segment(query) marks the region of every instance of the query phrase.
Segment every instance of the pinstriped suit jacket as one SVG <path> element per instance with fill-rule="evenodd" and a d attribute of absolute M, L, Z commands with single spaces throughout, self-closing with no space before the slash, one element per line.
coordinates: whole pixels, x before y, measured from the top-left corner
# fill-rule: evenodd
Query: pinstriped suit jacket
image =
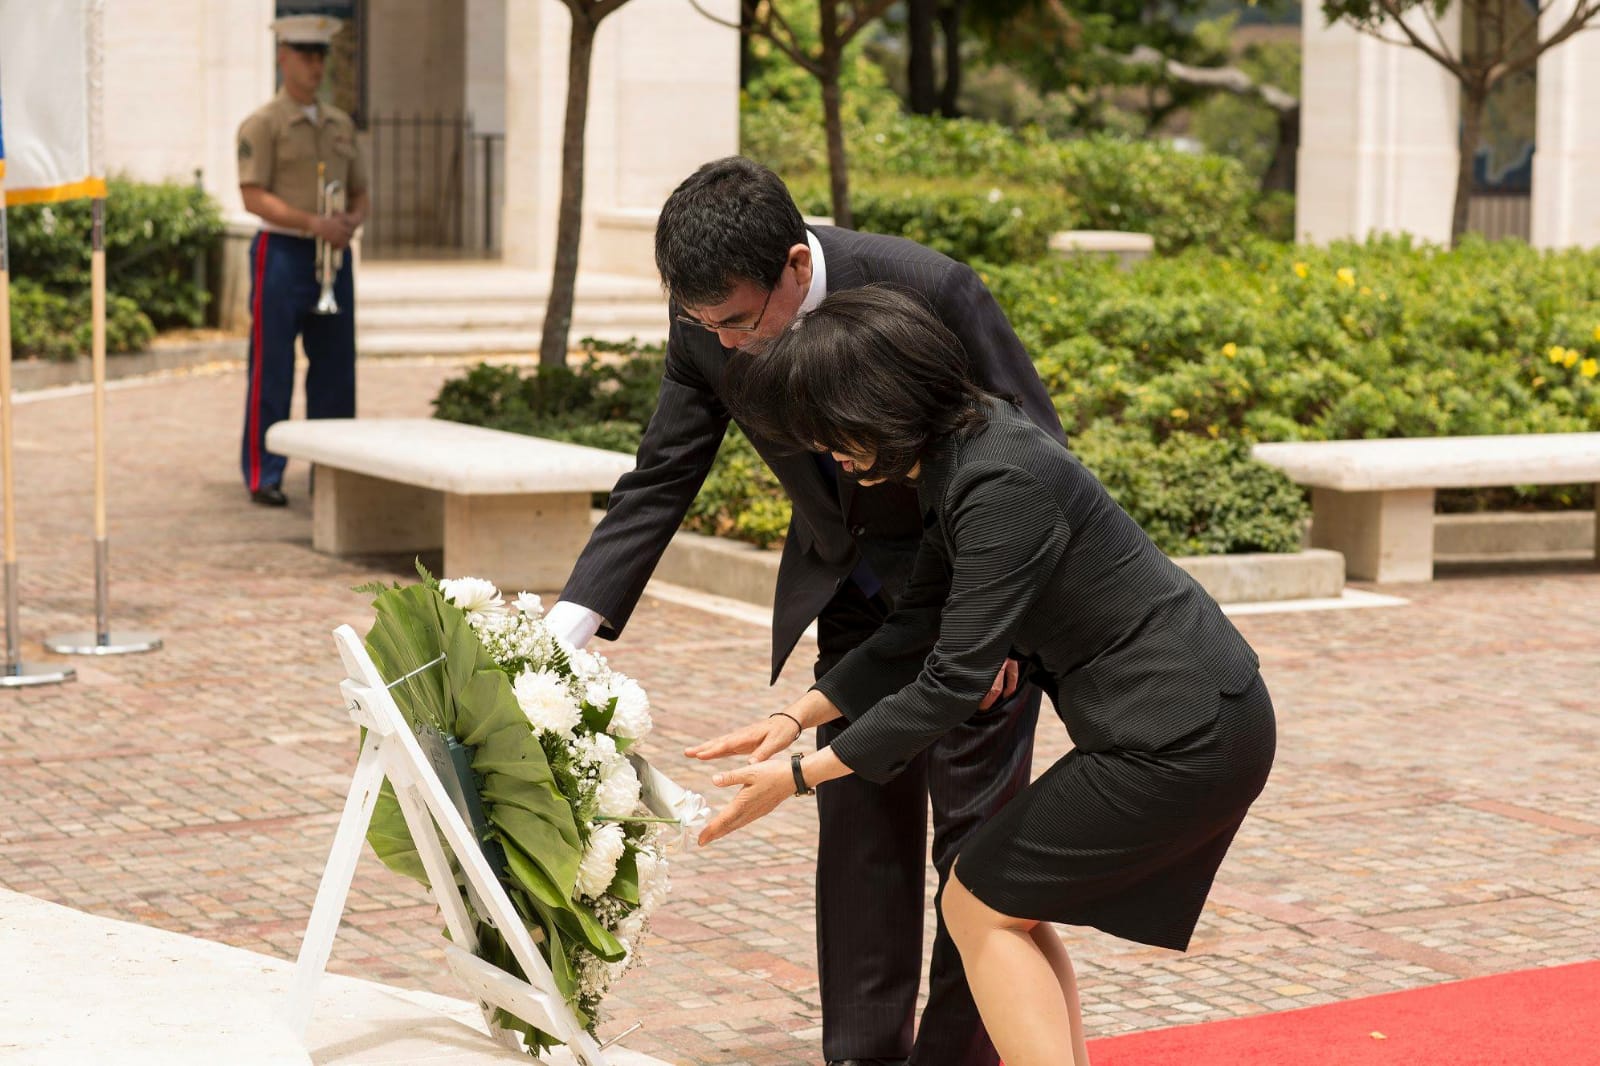
<path fill-rule="evenodd" d="M 595 530 L 567 582 L 561 598 L 592 608 L 606 620 L 599 635 L 614 640 L 625 626 L 652 573 L 710 469 L 731 418 L 719 393 L 727 352 L 712 333 L 672 321 L 659 401 L 638 449 L 635 469 L 621 478 L 611 494 L 607 514 Z M 1057 439 L 1064 439 L 1059 419 L 1033 364 L 990 293 L 971 268 L 908 240 L 829 227 L 814 227 L 825 260 L 829 292 L 886 282 L 920 294 L 963 344 L 975 380 L 989 391 L 1018 397 L 1029 418 Z M 895 546 L 874 544 L 874 529 L 846 526 L 855 494 L 895 490 L 858 487 L 847 478 L 830 485 L 809 455 L 784 454 L 768 442 L 752 437 L 752 443 L 776 475 L 793 503 L 793 516 L 780 563 L 773 628 L 772 675 L 774 681 L 804 629 L 815 619 L 866 551 L 877 570 L 894 570 Z M 897 592 L 905 573 L 879 573 L 891 595 Z M 912 530 L 921 527 L 914 510 L 907 517 Z M 914 499 L 906 492 L 904 508 L 915 509 Z M 905 571 L 915 553 L 907 550 Z"/>
<path fill-rule="evenodd" d="M 992 400 L 990 426 L 968 439 L 945 438 L 924 459 L 917 487 L 928 525 L 912 577 L 889 619 L 816 684 L 851 721 L 831 747 L 844 764 L 870 781 L 884 781 L 899 773 L 918 752 L 973 714 L 1008 654 L 1029 663 L 1028 679 L 1050 693 L 1077 749 L 1155 751 L 1209 724 L 1219 712 L 1220 695 L 1244 692 L 1257 677 L 1258 657 L 1207 593 L 1158 549 L 1076 458 L 1008 405 Z M 921 669 L 912 685 L 899 687 L 909 661 Z"/>

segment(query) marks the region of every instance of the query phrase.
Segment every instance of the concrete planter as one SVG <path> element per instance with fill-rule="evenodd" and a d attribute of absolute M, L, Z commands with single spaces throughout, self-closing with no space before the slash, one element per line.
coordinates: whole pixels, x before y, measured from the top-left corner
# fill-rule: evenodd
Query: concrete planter
<path fill-rule="evenodd" d="M 1183 557 L 1173 560 L 1221 603 L 1252 602 L 1339 597 L 1344 586 L 1344 562 L 1340 553 L 1312 548 L 1298 553 Z M 677 533 L 655 572 L 660 580 L 762 606 L 772 606 L 780 553 L 721 538 L 683 532 Z"/>
<path fill-rule="evenodd" d="M 243 337 L 178 343 L 158 342 L 147 350 L 106 356 L 106 379 L 110 381 L 187 368 L 223 361 L 243 361 L 247 354 L 247 341 Z M 37 360 L 20 361 L 12 367 L 14 388 L 18 393 L 93 382 L 92 358 L 84 356 L 70 361 L 52 362 Z"/>

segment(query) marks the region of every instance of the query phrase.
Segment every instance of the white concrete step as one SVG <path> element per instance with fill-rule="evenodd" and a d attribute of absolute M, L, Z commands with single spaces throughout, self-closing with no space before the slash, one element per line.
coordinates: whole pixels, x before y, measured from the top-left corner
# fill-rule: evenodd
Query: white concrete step
<path fill-rule="evenodd" d="M 446 303 L 421 302 L 386 304 L 375 307 L 362 303 L 357 306 L 357 326 L 359 331 L 449 331 L 491 329 L 540 329 L 546 303 L 542 298 L 525 302 L 470 303 L 465 301 Z M 575 307 L 575 320 L 602 325 L 627 323 L 662 328 L 668 313 L 665 301 L 594 302 L 581 300 Z"/>
<path fill-rule="evenodd" d="M 358 303 L 374 305 L 400 303 L 445 304 L 459 302 L 476 303 L 502 301 L 544 303 L 550 287 L 549 273 L 522 270 L 493 263 L 425 263 L 380 261 L 363 264 L 359 277 Z M 624 301 L 662 301 L 660 284 L 656 278 L 584 273 L 577 280 L 576 291 L 579 302 Z"/>
<path fill-rule="evenodd" d="M 387 331 L 363 332 L 358 335 L 357 352 L 366 356 L 415 355 L 457 355 L 537 352 L 542 336 L 538 329 L 518 330 L 483 329 L 447 332 Z M 648 326 L 600 325 L 577 321 L 569 332 L 569 342 L 574 345 L 585 336 L 611 342 L 623 342 L 633 338 L 645 343 L 656 343 L 665 339 L 666 326 L 659 322 L 653 332 Z"/>
<path fill-rule="evenodd" d="M 292 962 L 162 930 L 93 916 L 0 888 L 0 1010 L 0 1060 L 37 1066 L 79 1066 L 91 1062 L 128 1066 L 308 1066 L 312 1064 L 426 1064 L 430 1066 L 471 1066 L 532 1061 L 491 1042 L 475 1004 L 333 974 L 322 977 L 308 1037 L 302 1043 L 282 1020 L 293 966 Z M 605 1054 L 612 1066 L 667 1066 L 659 1059 L 613 1046 Z M 551 1055 L 550 1063 L 573 1063 L 569 1054 Z"/>

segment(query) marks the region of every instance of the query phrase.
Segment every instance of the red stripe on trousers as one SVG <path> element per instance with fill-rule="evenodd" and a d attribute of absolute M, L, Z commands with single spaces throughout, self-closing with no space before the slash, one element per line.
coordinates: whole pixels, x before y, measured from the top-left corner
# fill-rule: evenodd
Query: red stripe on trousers
<path fill-rule="evenodd" d="M 254 355 L 250 386 L 249 438 L 250 442 L 250 488 L 252 492 L 259 490 L 260 466 L 260 440 L 259 433 L 262 365 L 264 358 L 263 346 L 262 305 L 264 282 L 264 272 L 269 234 L 265 231 L 260 231 L 255 276 L 255 290 L 252 311 L 252 340 Z"/>

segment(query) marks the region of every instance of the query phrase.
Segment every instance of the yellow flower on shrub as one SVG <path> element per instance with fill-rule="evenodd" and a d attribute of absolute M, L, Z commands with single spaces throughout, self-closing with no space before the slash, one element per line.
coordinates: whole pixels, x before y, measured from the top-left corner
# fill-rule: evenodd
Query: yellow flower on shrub
<path fill-rule="evenodd" d="M 1373 294 L 1373 290 L 1368 286 L 1362 286 L 1359 291 L 1361 296 L 1370 296 Z"/>
<path fill-rule="evenodd" d="M 1559 364 L 1563 363 L 1566 353 L 1565 349 L 1560 346 L 1555 346 L 1549 349 L 1548 357 L 1551 364 Z"/>
<path fill-rule="evenodd" d="M 1545 384 L 1546 380 L 1542 375 L 1536 376 L 1532 379 L 1532 386 L 1537 389 L 1541 387 Z"/>
<path fill-rule="evenodd" d="M 1309 268 L 1307 264 L 1303 262 L 1296 262 L 1293 266 L 1293 271 L 1301 280 L 1309 276 Z M 1600 327 L 1597 327 L 1597 333 L 1600 333 Z"/>
<path fill-rule="evenodd" d="M 1600 325 L 1597 325 L 1594 330 L 1593 335 L 1595 341 L 1600 342 Z"/>
<path fill-rule="evenodd" d="M 1173 409 L 1170 413 L 1171 417 L 1176 421 L 1181 422 L 1187 421 L 1189 417 L 1189 412 L 1183 408 L 1179 407 Z"/>
<path fill-rule="evenodd" d="M 1237 345 L 1233 342 L 1228 342 L 1222 348 L 1222 354 L 1227 358 L 1232 359 L 1236 357 L 1237 353 Z"/>
<path fill-rule="evenodd" d="M 1207 434 L 1214 439 L 1219 437 L 1220 433 L 1220 428 L 1217 424 L 1213 423 L 1207 426 Z"/>
<path fill-rule="evenodd" d="M 1339 283 L 1347 287 L 1354 287 L 1356 282 L 1356 276 L 1354 270 L 1348 267 L 1342 267 L 1336 273 L 1336 277 Z"/>
<path fill-rule="evenodd" d="M 1579 361 L 1579 354 L 1576 350 L 1566 349 L 1563 361 L 1563 366 L 1570 369 Z"/>
<path fill-rule="evenodd" d="M 1600 362 L 1593 358 L 1589 358 L 1582 361 L 1580 368 L 1581 375 L 1586 378 L 1593 378 L 1600 374 Z"/>

